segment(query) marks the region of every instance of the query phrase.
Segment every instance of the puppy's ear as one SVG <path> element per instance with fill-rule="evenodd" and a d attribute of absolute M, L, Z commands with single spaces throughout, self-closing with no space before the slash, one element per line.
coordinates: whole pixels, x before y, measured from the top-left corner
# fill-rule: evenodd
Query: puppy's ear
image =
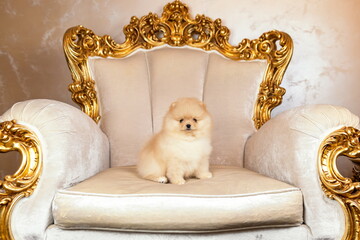
<path fill-rule="evenodd" d="M 173 102 L 170 106 L 170 110 L 171 109 L 175 108 L 176 104 L 177 104 L 177 102 Z"/>
<path fill-rule="evenodd" d="M 207 108 L 204 102 L 201 101 L 199 102 L 201 107 L 205 110 L 207 110 Z"/>

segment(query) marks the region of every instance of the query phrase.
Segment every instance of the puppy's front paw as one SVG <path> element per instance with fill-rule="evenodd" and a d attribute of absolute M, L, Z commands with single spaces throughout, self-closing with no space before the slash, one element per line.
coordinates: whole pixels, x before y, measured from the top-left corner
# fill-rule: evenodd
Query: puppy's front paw
<path fill-rule="evenodd" d="M 159 177 L 155 180 L 160 183 L 164 183 L 164 184 L 168 182 L 168 181 L 167 177 L 163 176 Z"/>
<path fill-rule="evenodd" d="M 200 179 L 208 179 L 213 177 L 211 176 L 213 176 L 211 172 L 204 172 L 196 174 L 196 177 Z"/>
<path fill-rule="evenodd" d="M 174 184 L 181 185 L 185 184 L 186 181 L 185 180 L 181 178 L 176 178 L 178 179 L 171 179 L 171 183 Z"/>

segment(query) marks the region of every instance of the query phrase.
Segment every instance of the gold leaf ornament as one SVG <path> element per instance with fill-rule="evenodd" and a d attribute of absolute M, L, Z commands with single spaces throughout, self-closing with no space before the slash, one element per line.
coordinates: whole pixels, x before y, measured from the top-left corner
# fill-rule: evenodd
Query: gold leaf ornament
<path fill-rule="evenodd" d="M 0 122 L 0 153 L 5 153 L 11 151 L 17 151 L 21 154 L 22 158 L 21 164 L 18 170 L 12 175 L 5 176 L 4 180 L 0 182 L 0 239 L 13 239 L 11 231 L 11 223 L 10 218 L 12 210 L 16 203 L 22 198 L 27 197 L 32 194 L 37 185 L 42 168 L 42 157 L 39 139 L 37 137 L 35 133 L 34 133 L 25 126 L 16 123 L 15 121 Z"/>
<path fill-rule="evenodd" d="M 338 201 L 343 209 L 345 217 L 345 232 L 342 238 L 344 240 L 352 240 L 359 239 L 360 225 L 360 183 L 352 180 L 341 175 L 336 166 L 336 161 L 339 156 L 348 156 L 353 162 L 358 163 L 360 162 L 360 132 L 358 129 L 351 127 L 344 127 L 332 133 L 322 142 L 318 156 L 318 169 L 322 187 L 327 197 Z"/>
<path fill-rule="evenodd" d="M 64 50 L 73 81 L 68 88 L 72 93 L 73 100 L 81 106 L 82 110 L 97 122 L 100 120 L 100 110 L 98 104 L 97 94 L 95 90 L 95 83 L 91 77 L 87 59 L 92 56 L 122 58 L 127 56 L 138 49 L 149 49 L 166 44 L 175 47 L 188 46 L 202 49 L 206 51 L 215 50 L 227 58 L 238 61 L 242 60 L 246 61 L 258 59 L 267 61 L 268 65 L 260 88 L 255 106 L 253 119 L 255 127 L 259 128 L 270 119 L 272 110 L 281 103 L 285 90 L 280 86 L 283 76 L 292 56 L 293 46 L 292 40 L 288 34 L 275 30 L 263 34 L 256 40 L 243 39 L 238 45 L 234 46 L 229 43 L 230 31 L 227 27 L 222 25 L 221 19 L 214 20 L 204 15 L 196 15 L 195 19 L 190 16 L 188 7 L 180 1 L 175 1 L 165 6 L 160 17 L 153 12 L 140 18 L 134 16 L 130 19 L 130 23 L 124 27 L 125 40 L 122 44 L 117 43 L 108 35 L 99 37 L 90 30 L 82 26 L 78 26 L 68 29 L 64 36 Z"/>

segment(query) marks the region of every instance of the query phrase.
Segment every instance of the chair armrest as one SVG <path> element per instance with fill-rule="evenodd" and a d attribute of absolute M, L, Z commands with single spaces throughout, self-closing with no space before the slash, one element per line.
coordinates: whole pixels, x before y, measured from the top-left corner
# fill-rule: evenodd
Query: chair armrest
<path fill-rule="evenodd" d="M 35 133 L 39 141 L 42 165 L 42 170 L 37 187 L 31 196 L 20 200 L 14 207 L 10 217 L 12 232 L 15 239 L 43 239 L 46 229 L 53 221 L 51 208 L 53 196 L 58 189 L 66 188 L 86 179 L 104 169 L 109 167 L 109 145 L 107 137 L 90 117 L 74 107 L 57 101 L 47 100 L 32 100 L 18 103 L 0 117 L 0 122 L 16 120 L 16 123 Z"/>
<path fill-rule="evenodd" d="M 267 122 L 247 142 L 245 149 L 245 167 L 268 176 L 291 184 L 300 188 L 304 197 L 304 221 L 310 227 L 314 237 L 331 237 L 338 236 L 334 239 L 340 239 L 345 229 L 345 221 L 343 212 L 339 204 L 326 198 L 322 189 L 320 179 L 318 167 L 318 159 L 322 142 L 333 132 L 345 126 L 353 127 L 357 127 L 360 119 L 345 108 L 328 105 L 309 105 L 289 110 L 280 114 Z"/>

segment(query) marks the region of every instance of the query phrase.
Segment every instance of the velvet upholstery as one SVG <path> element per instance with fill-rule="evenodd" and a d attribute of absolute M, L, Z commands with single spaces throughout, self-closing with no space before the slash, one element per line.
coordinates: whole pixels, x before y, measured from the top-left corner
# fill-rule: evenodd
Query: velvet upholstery
<path fill-rule="evenodd" d="M 184 239 L 189 240 L 217 240 L 221 239 L 228 240 L 302 240 L 311 240 L 312 238 L 309 229 L 305 224 L 297 227 L 279 228 L 275 228 L 259 229 L 238 231 L 218 233 L 192 233 L 182 234 L 160 233 L 123 232 L 113 231 L 91 230 L 64 230 L 55 225 L 50 225 L 46 232 L 46 240 L 80 240 L 78 239 L 95 240 L 103 239 L 110 240 L 180 240 Z"/>
<path fill-rule="evenodd" d="M 26 126 L 31 130 L 35 132 L 40 139 L 43 156 L 43 168 L 39 183 L 35 191 L 29 198 L 25 198 L 15 205 L 11 217 L 12 229 L 15 239 L 44 239 L 45 229 L 53 222 L 51 206 L 54 195 L 57 190 L 66 188 L 86 179 L 103 170 L 109 167 L 109 146 L 107 137 L 101 131 L 91 118 L 79 110 L 73 107 L 63 103 L 51 100 L 31 100 L 17 103 L 0 117 L 0 122 L 16 119 L 18 123 Z"/>
<path fill-rule="evenodd" d="M 99 94 L 102 118 L 100 125 L 109 138 L 111 149 L 111 166 L 117 166 L 132 165 L 136 164 L 139 151 L 152 134 L 160 130 L 163 118 L 170 104 L 178 98 L 183 97 L 194 97 L 204 100 L 213 118 L 215 127 L 213 133 L 213 153 L 211 157 L 211 164 L 221 164 L 243 166 L 243 151 L 246 140 L 255 130 L 252 116 L 260 84 L 263 78 L 266 67 L 266 61 L 255 61 L 251 62 L 235 61 L 227 59 L 215 52 L 206 52 L 192 48 L 177 48 L 164 47 L 148 51 L 139 50 L 130 56 L 123 59 L 113 59 L 91 58 L 90 63 L 91 71 Z"/>
<path fill-rule="evenodd" d="M 344 231 L 344 225 L 345 221 L 343 211 L 338 203 L 327 198 L 322 191 L 317 169 L 317 157 L 319 146 L 326 136 L 335 130 L 339 129 L 344 126 L 358 127 L 359 123 L 359 118 L 346 109 L 341 107 L 326 105 L 309 105 L 289 110 L 280 114 L 269 121 L 256 133 L 247 141 L 245 156 L 245 167 L 252 170 L 273 178 L 280 180 L 301 188 L 304 196 L 304 217 L 305 222 L 311 229 L 313 236 L 332 239 L 340 239 Z"/>
<path fill-rule="evenodd" d="M 268 176 L 291 184 L 300 188 L 304 195 L 305 227 L 264 230 L 267 236 L 279 236 L 280 240 L 284 233 L 294 235 L 294 239 L 315 239 L 324 238 L 333 239 L 340 238 L 343 232 L 344 222 L 342 211 L 336 202 L 326 199 L 320 188 L 320 184 L 316 172 L 316 153 L 318 146 L 323 138 L 332 131 L 345 125 L 355 127 L 359 126 L 359 119 L 344 108 L 325 105 L 316 105 L 297 108 L 283 113 L 270 120 L 248 140 L 245 153 L 245 167 Z M 75 108 L 59 102 L 47 100 L 34 100 L 16 104 L 0 118 L 1 121 L 16 119 L 37 133 L 41 140 L 44 153 L 44 172 L 40 180 L 38 188 L 31 197 L 23 200 L 15 207 L 12 217 L 14 236 L 20 239 L 26 236 L 43 239 L 45 229 L 52 221 L 52 213 L 50 205 L 56 192 L 88 178 L 109 166 L 108 145 L 107 138 L 90 118 Z M 70 240 L 72 236 L 90 236 L 93 231 L 64 231 L 53 225 L 47 232 L 48 239 L 57 239 L 61 236 Z M 149 236 L 138 233 L 133 234 L 104 232 L 94 231 L 94 233 L 120 237 Z M 260 236 L 262 231 L 252 230 L 250 235 L 248 230 L 236 234 L 243 236 Z M 201 239 L 202 235 L 180 235 L 184 237 L 189 236 Z M 56 151 L 60 142 L 63 146 L 63 151 Z M 28 225 L 28 221 L 37 221 L 36 225 Z M 78 145 L 71 144 L 75 141 L 83 141 Z M 169 235 L 155 234 L 160 238 Z M 308 226 L 312 233 L 305 231 Z M 58 154 L 50 154 L 53 150 Z M 93 147 L 89 153 L 89 146 Z"/>
<path fill-rule="evenodd" d="M 53 202 L 53 214 L 56 225 L 66 229 L 102 229 L 120 231 L 177 232 L 214 232 L 254 228 L 298 226 L 303 223 L 303 210 L 302 193 L 299 189 L 287 184 L 264 176 L 240 167 L 220 166 L 212 166 L 210 170 L 213 174 L 213 178 L 205 180 L 191 179 L 183 186 L 171 184 L 161 184 L 139 178 L 134 167 L 116 167 L 108 169 L 68 189 L 58 191 Z"/>

